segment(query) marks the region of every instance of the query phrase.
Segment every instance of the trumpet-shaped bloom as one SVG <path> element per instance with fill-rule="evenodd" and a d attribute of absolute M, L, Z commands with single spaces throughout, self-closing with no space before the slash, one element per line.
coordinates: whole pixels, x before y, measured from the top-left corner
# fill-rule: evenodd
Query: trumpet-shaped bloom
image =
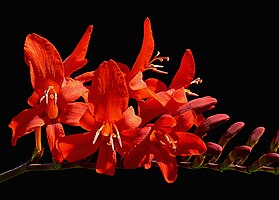
<path fill-rule="evenodd" d="M 159 56 L 161 52 L 157 52 L 157 53 L 153 59 L 152 57 L 154 53 L 155 45 L 150 19 L 146 18 L 144 21 L 144 26 L 143 39 L 141 49 L 131 69 L 128 68 L 124 70 L 126 75 L 125 77 L 128 86 L 130 97 L 138 100 L 150 97 L 157 98 L 155 94 L 156 91 L 165 89 L 164 84 L 162 84 L 155 78 L 150 78 L 144 81 L 143 78 L 143 72 L 148 71 L 146 70 L 151 70 L 158 73 L 166 74 L 168 73 L 159 69 L 164 67 L 163 66 L 155 63 L 158 61 L 163 62 L 164 60 L 168 61 L 170 57 L 163 57 Z"/>
<path fill-rule="evenodd" d="M 121 70 L 125 75 L 125 79 L 127 83 L 127 86 L 129 94 L 129 98 L 133 98 L 139 100 L 150 97 L 157 98 L 154 92 L 157 92 L 166 89 L 164 84 L 155 78 L 150 78 L 146 80 L 143 80 L 143 72 L 150 70 L 159 73 L 167 74 L 167 72 L 160 70 L 163 66 L 155 63 L 158 62 L 162 62 L 170 59 L 167 57 L 161 57 L 159 52 L 152 58 L 154 51 L 155 46 L 154 41 L 151 25 L 150 19 L 146 18 L 144 21 L 144 25 L 143 38 L 141 49 L 133 65 L 130 69 L 126 64 L 118 62 L 117 63 Z M 75 79 L 85 83 L 91 80 L 92 76 L 94 76 L 94 71 L 86 72 L 82 74 L 75 78 Z"/>
<path fill-rule="evenodd" d="M 141 119 L 135 115 L 133 107 L 128 107 L 129 100 L 129 96 L 124 75 L 115 61 L 109 60 L 110 61 L 105 61 L 95 70 L 91 85 L 88 92 L 88 103 L 90 106 L 80 120 L 81 126 L 89 132 L 71 135 L 61 138 L 60 143 L 60 148 L 63 154 L 63 156 L 67 161 L 71 162 L 86 158 L 94 153 L 98 150 L 98 157 L 96 167 L 96 171 L 102 174 L 113 175 L 115 171 L 116 165 L 117 150 L 122 148 L 124 143 L 130 143 L 126 141 L 123 143 L 121 136 L 121 131 L 124 130 L 134 129 L 141 123 Z"/>
<path fill-rule="evenodd" d="M 188 103 L 187 94 L 191 95 L 198 96 L 197 94 L 191 92 L 188 88 L 191 84 L 198 84 L 201 80 L 200 78 L 194 79 L 195 73 L 195 64 L 194 59 L 192 53 L 190 49 L 186 49 L 181 61 L 179 68 L 171 82 L 170 86 L 166 86 L 165 84 L 158 80 L 159 84 L 161 89 L 156 88 L 155 98 L 150 97 L 145 100 L 139 101 L 139 115 L 142 119 L 141 127 L 153 119 L 163 114 L 167 113 L 171 114 L 175 112 L 178 108 Z M 199 114 L 197 118 L 196 124 L 198 125 L 202 119 L 202 114 Z"/>
<path fill-rule="evenodd" d="M 59 138 L 65 135 L 62 123 L 75 126 L 79 126 L 79 120 L 81 116 L 85 111 L 88 106 L 82 102 L 73 102 L 84 94 L 87 90 L 81 82 L 69 78 L 70 73 L 81 67 L 88 61 L 84 58 L 92 29 L 90 25 L 80 42 L 77 46 L 75 51 L 69 56 L 67 60 L 63 63 L 59 53 L 55 47 L 46 39 L 34 33 L 27 35 L 24 47 L 24 58 L 26 63 L 30 68 L 30 75 L 32 86 L 34 90 L 31 96 L 29 97 L 28 102 L 32 107 L 22 111 L 11 120 L 9 126 L 12 130 L 12 145 L 15 146 L 19 138 L 34 131 L 36 136 L 36 147 L 39 152 L 41 149 L 41 127 L 45 125 L 48 143 L 54 160 L 59 163 L 63 161 L 63 158 L 61 154 L 57 143 Z M 67 65 L 67 71 L 65 68 Z"/>
<path fill-rule="evenodd" d="M 153 158 L 156 161 L 163 175 L 165 180 L 169 183 L 173 183 L 176 179 L 178 170 L 176 156 L 187 156 L 200 155 L 206 152 L 206 145 L 202 139 L 196 135 L 192 133 L 184 131 L 177 131 L 173 128 L 177 126 L 177 120 L 169 114 L 165 114 L 158 119 L 154 125 L 150 124 L 144 128 L 146 137 L 140 141 L 137 145 L 135 145 L 128 151 L 123 155 L 124 161 L 124 167 L 129 169 L 134 168 L 143 167 L 146 169 L 150 169 Z M 191 120 L 194 116 L 189 113 L 187 117 L 191 125 Z M 190 125 L 188 128 L 192 127 Z"/>

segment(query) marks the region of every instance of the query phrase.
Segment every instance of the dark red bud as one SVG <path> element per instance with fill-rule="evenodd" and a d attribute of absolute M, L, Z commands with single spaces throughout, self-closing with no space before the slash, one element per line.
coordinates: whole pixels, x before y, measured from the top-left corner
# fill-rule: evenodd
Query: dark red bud
<path fill-rule="evenodd" d="M 229 120 L 231 118 L 226 114 L 216 114 L 207 118 L 195 129 L 194 134 L 199 135 L 197 136 L 202 137 L 204 136 L 215 128 L 223 124 Z"/>
<path fill-rule="evenodd" d="M 237 122 L 233 124 L 226 130 L 226 131 L 222 136 L 219 141 L 219 144 L 224 148 L 229 141 L 241 130 L 242 130 L 245 124 L 244 122 Z"/>

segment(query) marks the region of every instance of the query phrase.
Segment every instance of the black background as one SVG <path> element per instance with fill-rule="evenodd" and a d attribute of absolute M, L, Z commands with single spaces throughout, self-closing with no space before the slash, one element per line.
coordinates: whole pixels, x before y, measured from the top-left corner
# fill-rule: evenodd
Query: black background
<path fill-rule="evenodd" d="M 70 54 L 89 24 L 94 26 L 87 57 L 89 62 L 83 70 L 91 70 L 96 68 L 100 62 L 111 58 L 131 66 L 135 60 L 141 46 L 143 30 L 143 22 L 146 17 L 150 17 L 155 43 L 155 51 L 160 51 L 162 56 L 170 56 L 170 61 L 164 65 L 169 74 L 157 76 L 168 84 L 180 63 L 183 53 L 188 48 L 192 50 L 196 64 L 196 77 L 203 78 L 203 83 L 191 89 L 201 96 L 211 95 L 218 100 L 216 108 L 207 114 L 224 113 L 230 115 L 230 120 L 224 128 L 237 121 L 245 121 L 245 127 L 238 135 L 237 144 L 243 144 L 248 135 L 258 126 L 264 126 L 266 131 L 255 149 L 255 154 L 263 154 L 267 149 L 273 136 L 278 128 L 278 77 L 277 73 L 278 61 L 278 36 L 276 16 L 273 5 L 218 5 L 209 5 L 201 4 L 195 7 L 186 2 L 182 3 L 164 3 L 151 5 L 143 2 L 118 5 L 109 3 L 96 6 L 92 1 L 92 5 L 83 4 L 75 5 L 66 5 L 60 8 L 55 4 L 51 4 L 39 6 L 32 4 L 23 6 L 16 12 L 14 6 L 6 6 L 8 13 L 1 17 L 1 55 L 2 61 L 1 100 L 0 169 L 0 173 L 13 168 L 25 162 L 30 158 L 34 145 L 34 135 L 30 134 L 19 139 L 17 146 L 11 147 L 11 131 L 8 127 L 10 120 L 23 109 L 28 108 L 26 101 L 32 91 L 28 69 L 23 59 L 23 47 L 26 35 L 34 32 L 46 38 L 54 44 L 64 59 Z M 210 198 L 227 197 L 239 197 L 246 195 L 261 194 L 271 198 L 276 192 L 278 176 L 273 174 L 258 172 L 250 174 L 229 171 L 221 172 L 200 169 L 196 170 L 180 169 L 177 181 L 172 184 L 166 184 L 158 168 L 148 170 L 124 170 L 118 169 L 113 177 L 98 174 L 94 171 L 76 169 L 62 171 L 26 173 L 0 184 L 0 188 L 16 190 L 24 187 L 24 196 L 32 197 L 32 191 L 38 191 L 51 196 L 71 194 L 93 197 L 102 195 L 106 197 L 111 195 L 120 198 L 129 197 L 133 198 L 160 196 L 167 191 L 174 196 L 181 196 L 181 198 L 206 197 Z M 49 153 L 46 146 L 46 154 Z"/>

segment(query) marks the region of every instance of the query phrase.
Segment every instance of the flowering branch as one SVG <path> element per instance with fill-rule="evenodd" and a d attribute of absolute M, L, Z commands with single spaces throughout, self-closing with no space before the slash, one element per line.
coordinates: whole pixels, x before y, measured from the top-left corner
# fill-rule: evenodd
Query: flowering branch
<path fill-rule="evenodd" d="M 73 73 L 87 64 L 86 54 L 94 25 L 89 25 L 73 52 L 64 61 L 52 43 L 40 35 L 34 33 L 27 35 L 24 47 L 24 59 L 30 70 L 30 78 L 34 91 L 27 101 L 31 107 L 23 110 L 14 117 L 9 124 L 12 131 L 12 147 L 17 144 L 18 139 L 32 132 L 35 132 L 35 148 L 30 160 L 15 168 L 0 174 L 0 183 L 26 172 L 60 170 L 79 168 L 94 170 L 98 173 L 112 176 L 118 168 L 129 169 L 159 167 L 166 183 L 173 183 L 177 177 L 178 168 L 195 169 L 210 169 L 219 171 L 232 170 L 248 174 L 258 171 L 268 172 L 278 175 L 279 156 L 277 152 L 279 147 L 279 130 L 275 135 L 267 152 L 250 164 L 247 161 L 254 147 L 258 142 L 265 131 L 265 127 L 258 127 L 253 131 L 245 144 L 236 146 L 228 154 L 224 153 L 227 143 L 241 131 L 244 126 L 244 122 L 237 122 L 231 125 L 217 142 L 211 141 L 208 137 L 215 129 L 229 121 L 230 117 L 226 114 L 216 114 L 206 117 L 204 113 L 214 108 L 217 100 L 210 96 L 200 97 L 188 88 L 193 84 L 203 83 L 201 78 L 195 78 L 195 63 L 191 50 L 186 48 L 177 71 L 169 85 L 156 78 L 143 79 L 146 70 L 156 73 L 169 74 L 165 71 L 161 70 L 163 61 L 170 61 L 168 56 L 160 56 L 159 50 L 153 58 L 155 45 L 149 18 L 145 18 L 142 46 L 133 66 L 129 66 L 111 59 L 104 61 L 93 71 L 82 73 L 75 77 L 71 77 Z M 48 144 L 52 157 L 52 163 L 39 163 L 44 152 L 41 139 L 44 126 Z M 80 133 L 65 133 L 64 126 L 73 126 L 82 128 Z M 96 159 L 92 160 L 92 156 L 98 154 Z"/>
<path fill-rule="evenodd" d="M 263 154 L 250 165 L 243 165 L 244 162 L 250 154 L 252 149 L 258 141 L 263 133 L 264 128 L 260 127 L 256 128 L 251 134 L 247 142 L 251 146 L 245 145 L 236 146 L 222 162 L 216 163 L 221 156 L 225 146 L 244 126 L 244 122 L 236 122 L 230 126 L 220 139 L 219 143 L 211 142 L 207 142 L 207 151 L 205 154 L 197 156 L 186 156 L 177 158 L 177 167 L 191 170 L 204 169 L 208 169 L 221 172 L 226 171 L 237 171 L 237 172 L 249 174 L 257 172 L 267 172 L 275 175 L 279 175 L 279 154 L 276 152 L 279 145 L 279 129 L 273 138 L 268 153 Z M 96 161 L 92 162 L 90 157 L 74 162 L 66 162 L 59 164 L 54 162 L 52 163 L 38 163 L 43 153 L 35 151 L 34 152 L 32 159 L 17 167 L 0 174 L 0 183 L 8 180 L 24 173 L 35 171 L 41 171 L 64 170 L 81 168 L 80 169 L 96 170 Z M 207 124 L 207 131 L 212 132 L 217 126 L 221 124 L 219 121 L 212 122 L 214 117 L 218 116 L 220 114 L 209 117 L 203 124 Z M 121 158 L 116 165 L 116 169 L 125 169 Z M 157 161 L 153 160 L 150 167 L 158 167 Z M 210 123 L 205 123 L 210 120 Z"/>

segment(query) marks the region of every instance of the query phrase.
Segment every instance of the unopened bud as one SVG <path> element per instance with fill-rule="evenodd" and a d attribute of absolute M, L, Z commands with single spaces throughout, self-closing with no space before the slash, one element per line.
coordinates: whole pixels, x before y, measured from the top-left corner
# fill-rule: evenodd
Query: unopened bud
<path fill-rule="evenodd" d="M 246 145 L 250 146 L 252 148 L 255 146 L 263 134 L 265 130 L 265 128 L 263 127 L 257 127 L 251 134 L 246 143 Z"/>
<path fill-rule="evenodd" d="M 242 130 L 245 124 L 244 122 L 237 122 L 233 124 L 226 130 L 226 131 L 222 136 L 219 141 L 219 144 L 224 148 L 229 141 L 241 130 Z"/>
<path fill-rule="evenodd" d="M 269 150 L 269 152 L 274 152 L 275 154 L 278 150 L 279 146 L 279 130 L 278 130 L 275 135 L 272 139 L 271 144 Z"/>
<path fill-rule="evenodd" d="M 252 149 L 250 146 L 245 145 L 241 145 L 236 147 L 230 152 L 228 156 L 220 165 L 220 169 L 224 169 L 228 168 L 228 167 L 236 162 L 241 160 L 242 162 L 246 160 L 246 159 L 249 155 L 251 153 Z"/>
<path fill-rule="evenodd" d="M 267 153 L 263 155 L 257 160 L 249 167 L 249 172 L 254 172 L 262 168 L 263 167 L 269 166 L 270 165 L 279 161 L 279 154 L 275 153 Z"/>
<path fill-rule="evenodd" d="M 226 114 L 216 114 L 207 118 L 195 129 L 194 134 L 198 135 L 200 137 L 204 137 L 207 133 L 211 131 L 215 128 L 223 124 L 229 120 L 231 118 Z"/>

